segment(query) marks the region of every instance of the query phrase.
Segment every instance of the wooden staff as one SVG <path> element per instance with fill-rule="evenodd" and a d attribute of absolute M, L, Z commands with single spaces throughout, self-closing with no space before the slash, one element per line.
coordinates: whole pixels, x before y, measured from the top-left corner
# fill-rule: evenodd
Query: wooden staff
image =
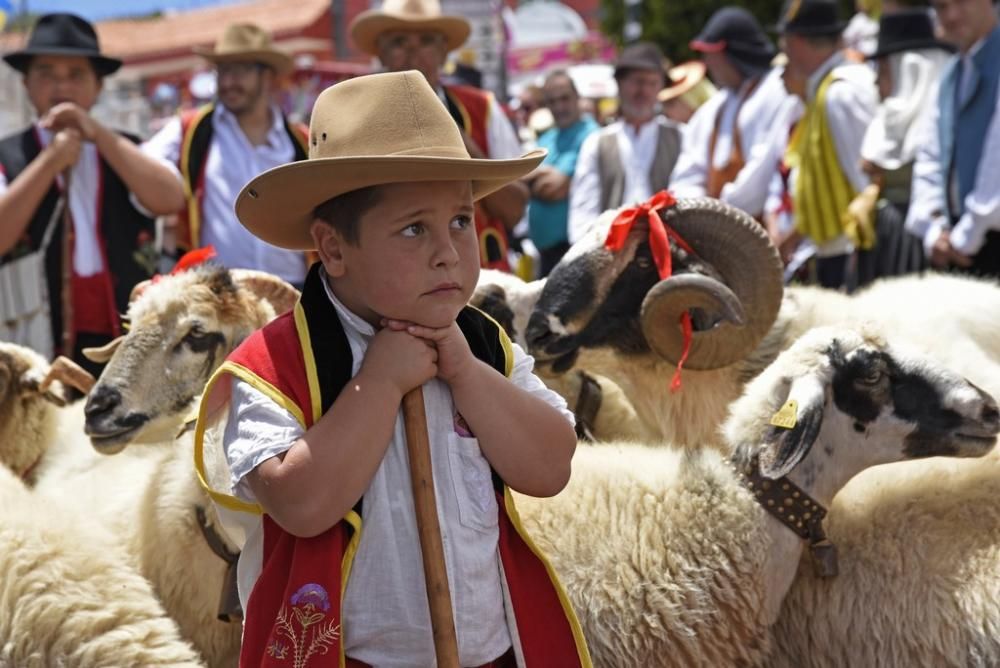
<path fill-rule="evenodd" d="M 430 454 L 430 449 L 422 389 L 418 387 L 405 394 L 402 404 L 416 519 L 421 549 L 437 664 L 441 668 L 459 668 L 459 657 L 439 522 L 437 511 Z"/>
<path fill-rule="evenodd" d="M 72 357 L 74 353 L 75 343 L 73 293 L 72 287 L 73 279 L 73 265 L 74 233 L 70 205 L 71 166 L 67 168 L 62 172 L 64 205 L 62 213 L 63 221 L 62 247 L 61 290 L 62 317 L 61 352 L 68 357 Z"/>

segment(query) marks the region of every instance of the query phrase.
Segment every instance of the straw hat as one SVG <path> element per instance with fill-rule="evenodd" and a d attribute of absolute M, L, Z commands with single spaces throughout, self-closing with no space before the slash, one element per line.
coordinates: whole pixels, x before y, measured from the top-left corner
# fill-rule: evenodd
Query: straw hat
<path fill-rule="evenodd" d="M 658 97 L 659 101 L 666 102 L 684 95 L 706 80 L 706 65 L 700 61 L 689 61 L 670 68 L 668 72 L 670 84 L 659 92 Z M 714 93 L 714 86 L 709 89 Z"/>
<path fill-rule="evenodd" d="M 256 236 L 276 246 L 302 251 L 314 248 L 309 230 L 315 207 L 333 197 L 368 186 L 402 182 L 435 181 L 472 181 L 473 200 L 482 198 L 530 172 L 541 162 L 547 152 L 539 149 L 510 160 L 470 159 L 455 121 L 419 71 L 366 75 L 339 83 L 320 93 L 311 116 L 309 159 L 272 168 L 250 181 L 236 198 L 235 209 L 240 222 Z"/>
<path fill-rule="evenodd" d="M 234 23 L 227 26 L 212 50 L 199 47 L 192 49 L 195 53 L 216 64 L 237 61 L 260 62 L 270 67 L 280 74 L 288 73 L 293 69 L 294 63 L 290 55 L 274 47 L 269 34 L 257 25 L 246 23 Z"/>
<path fill-rule="evenodd" d="M 471 28 L 469 23 L 464 17 L 451 15 L 442 15 L 439 0 L 385 0 L 381 10 L 368 10 L 355 17 L 350 26 L 351 35 L 357 48 L 363 52 L 373 56 L 378 56 L 377 40 L 379 36 L 388 31 L 399 30 L 439 32 L 444 35 L 447 45 L 447 50 L 451 51 L 461 46 L 468 38 Z"/>

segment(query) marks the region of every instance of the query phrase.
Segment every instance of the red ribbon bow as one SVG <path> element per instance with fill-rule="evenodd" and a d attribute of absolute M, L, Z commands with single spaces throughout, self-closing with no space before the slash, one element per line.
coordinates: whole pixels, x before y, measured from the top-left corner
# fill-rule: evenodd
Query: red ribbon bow
<path fill-rule="evenodd" d="M 671 241 L 690 254 L 695 253 L 678 233 L 662 221 L 659 211 L 673 207 L 676 203 L 675 199 L 666 189 L 656 193 L 647 201 L 621 211 L 612 223 L 604 246 L 612 251 L 617 252 L 623 248 L 628 235 L 636 221 L 642 217 L 647 217 L 649 226 L 649 245 L 661 280 L 668 278 L 672 275 L 672 261 L 670 247 Z M 682 353 L 670 386 L 671 391 L 675 392 L 681 389 L 681 369 L 689 354 L 692 340 L 692 327 L 690 314 L 686 311 L 681 315 L 679 324 L 681 328 L 683 339 Z"/>
<path fill-rule="evenodd" d="M 212 245 L 211 245 L 189 251 L 180 258 L 168 275 L 176 275 L 184 272 L 217 256 L 217 253 Z M 151 279 L 151 283 L 156 283 L 163 278 L 163 274 L 155 274 Z"/>

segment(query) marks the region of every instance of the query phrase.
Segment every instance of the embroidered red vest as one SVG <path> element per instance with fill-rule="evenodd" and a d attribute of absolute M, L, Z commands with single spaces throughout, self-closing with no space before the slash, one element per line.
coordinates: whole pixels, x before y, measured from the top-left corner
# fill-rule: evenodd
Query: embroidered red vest
<path fill-rule="evenodd" d="M 487 156 L 491 158 L 487 129 L 491 107 L 489 94 L 479 89 L 466 86 L 450 85 L 443 88 L 461 117 L 461 127 L 473 140 Z M 507 259 L 508 241 L 506 229 L 501 221 L 489 217 L 481 205 L 477 203 L 475 220 L 480 244 L 481 267 L 496 269 L 510 272 L 510 267 Z"/>
<path fill-rule="evenodd" d="M 341 522 L 314 538 L 291 536 L 264 513 L 262 569 L 247 602 L 240 666 L 344 666 L 341 605 L 354 555 L 361 537 L 363 509 L 360 502 Z M 351 376 L 352 362 L 347 337 L 321 283 L 318 264 L 307 275 L 302 295 L 295 308 L 247 338 L 217 371 L 205 392 L 208 398 L 218 377 L 227 373 L 265 389 L 299 416 L 307 430 L 330 406 Z M 499 512 L 499 552 L 514 618 L 508 622 L 518 652 L 528 667 L 591 666 L 590 659 L 578 620 L 547 561 L 522 529 L 508 489 L 494 472 Z M 512 359 L 509 340 L 496 322 L 476 309 L 465 308 L 456 319 L 476 356 L 508 376 Z M 201 423 L 196 431 L 196 460 L 200 468 L 205 427 Z M 198 421 L 205 422 L 205 402 Z M 219 502 L 219 494 L 208 491 Z"/>

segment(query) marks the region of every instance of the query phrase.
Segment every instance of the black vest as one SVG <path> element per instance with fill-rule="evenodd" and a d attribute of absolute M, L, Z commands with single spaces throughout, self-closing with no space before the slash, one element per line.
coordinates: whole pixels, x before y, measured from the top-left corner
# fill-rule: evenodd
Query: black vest
<path fill-rule="evenodd" d="M 127 310 L 130 292 L 136 284 L 151 277 L 155 269 L 155 222 L 132 205 L 128 188 L 103 158 L 100 158 L 102 191 L 100 202 L 99 238 L 107 260 L 106 265 L 111 278 L 115 304 L 120 314 Z M 47 284 L 51 305 L 51 324 L 57 352 L 71 356 L 73 351 L 61 351 L 63 324 L 62 303 L 63 221 L 59 220 L 45 258 Z M 0 161 L 8 182 L 12 182 L 42 151 L 32 126 L 24 131 L 0 140 Z M 47 224 L 59 198 L 58 186 L 53 182 L 29 224 L 25 238 L 16 244 L 8 254 L 0 258 L 0 264 L 39 247 Z M 137 144 L 137 138 L 124 135 Z"/>

